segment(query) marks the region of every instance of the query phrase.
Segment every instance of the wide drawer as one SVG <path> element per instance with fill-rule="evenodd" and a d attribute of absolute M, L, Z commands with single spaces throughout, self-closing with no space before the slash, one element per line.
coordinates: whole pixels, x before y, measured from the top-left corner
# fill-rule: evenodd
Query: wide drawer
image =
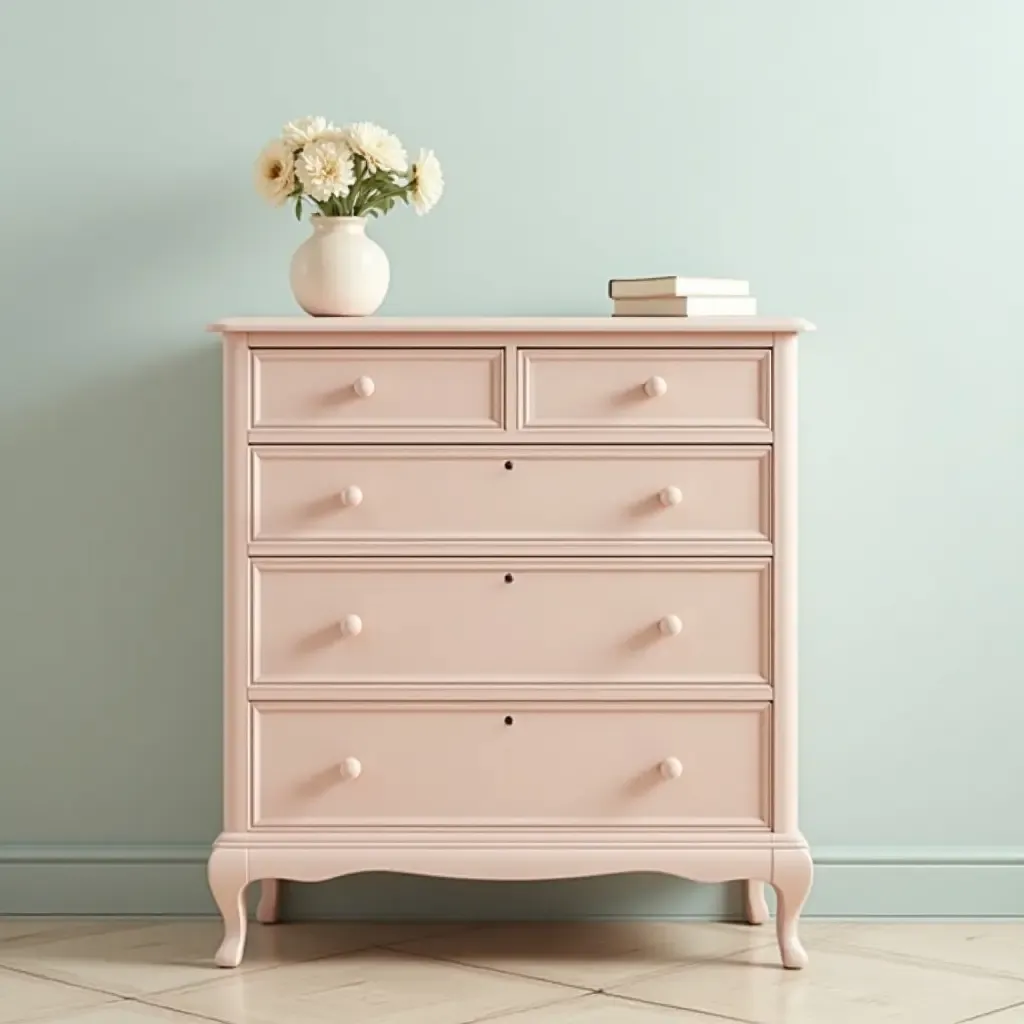
<path fill-rule="evenodd" d="M 252 351 L 252 427 L 257 428 L 350 428 L 356 431 L 427 429 L 434 430 L 499 430 L 503 428 L 503 355 L 501 350 L 466 349 L 456 350 L 435 349 L 377 350 L 343 349 L 269 350 Z"/>
<path fill-rule="evenodd" d="M 540 682 L 766 683 L 769 679 L 770 562 L 766 559 L 586 559 L 510 557 L 506 559 L 383 558 L 319 559 L 264 558 L 252 560 L 253 679 L 255 683 L 455 683 Z"/>
<path fill-rule="evenodd" d="M 691 446 L 527 447 L 342 447 L 317 445 L 301 447 L 264 446 L 252 449 L 252 540 L 259 542 L 338 542 L 364 549 L 368 545 L 432 545 L 492 552 L 496 546 L 555 544 L 574 549 L 592 545 L 596 553 L 615 543 L 708 544 L 723 548 L 742 542 L 768 547 L 770 536 L 770 449 L 766 447 Z"/>
<path fill-rule="evenodd" d="M 524 430 L 575 432 L 619 430 L 627 434 L 698 431 L 770 431 L 771 352 L 757 349 L 647 349 L 525 349 L 520 351 L 520 423 Z"/>
<path fill-rule="evenodd" d="M 615 823 L 765 829 L 769 827 L 768 770 L 770 705 L 752 702 L 628 704 L 531 703 L 495 704 L 442 703 L 396 704 L 294 703 L 253 704 L 252 824 L 257 827 L 321 827 L 371 825 L 591 825 L 606 827 Z"/>

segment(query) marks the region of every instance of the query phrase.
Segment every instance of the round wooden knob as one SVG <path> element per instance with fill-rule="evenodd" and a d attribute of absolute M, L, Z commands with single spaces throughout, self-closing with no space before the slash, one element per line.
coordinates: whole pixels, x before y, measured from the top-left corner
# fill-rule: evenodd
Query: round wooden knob
<path fill-rule="evenodd" d="M 367 398 L 373 395 L 375 391 L 375 384 L 372 378 L 368 376 L 361 376 L 353 383 L 353 389 L 358 396 L 363 398 Z"/>
<path fill-rule="evenodd" d="M 359 759 L 355 757 L 346 757 L 340 767 L 340 773 L 343 778 L 354 780 L 360 776 L 362 772 L 362 765 Z"/>
<path fill-rule="evenodd" d="M 362 631 L 363 627 L 363 623 L 361 617 L 355 614 L 349 614 L 341 621 L 341 629 L 342 635 L 347 637 L 359 635 Z"/>
<path fill-rule="evenodd" d="M 664 378 L 657 376 L 653 376 L 647 380 L 644 386 L 644 390 L 649 397 L 659 397 L 665 395 L 668 389 L 668 385 Z"/>
<path fill-rule="evenodd" d="M 680 618 L 675 615 L 667 615 L 659 622 L 659 628 L 662 634 L 666 636 L 677 636 L 682 630 L 682 623 Z"/>
<path fill-rule="evenodd" d="M 665 488 L 660 492 L 659 498 L 662 504 L 667 507 L 679 505 L 682 500 L 682 491 L 677 486 L 670 486 Z"/>
<path fill-rule="evenodd" d="M 660 768 L 660 772 L 665 779 L 676 779 L 680 777 L 683 770 L 683 766 L 680 760 L 675 757 L 670 757 L 661 762 Z"/>
<path fill-rule="evenodd" d="M 344 506 L 349 507 L 354 507 L 360 505 L 363 500 L 363 491 L 357 486 L 353 485 L 345 488 L 341 493 L 341 501 Z"/>

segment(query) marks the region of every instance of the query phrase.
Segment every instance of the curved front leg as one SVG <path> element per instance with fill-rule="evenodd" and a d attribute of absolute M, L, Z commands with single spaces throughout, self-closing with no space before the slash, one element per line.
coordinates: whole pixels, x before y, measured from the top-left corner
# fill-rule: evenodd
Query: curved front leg
<path fill-rule="evenodd" d="M 226 848 L 215 848 L 208 862 L 208 879 L 211 891 L 224 923 L 224 938 L 215 956 L 216 965 L 223 967 L 238 967 L 243 955 L 247 928 L 247 917 L 244 895 L 248 883 L 247 854 L 245 850 Z"/>
<path fill-rule="evenodd" d="M 770 916 L 765 896 L 763 881 L 748 878 L 744 883 L 745 889 L 745 917 L 748 924 L 753 925 L 761 925 L 768 921 Z"/>
<path fill-rule="evenodd" d="M 777 935 L 783 965 L 790 969 L 801 969 L 807 965 L 808 957 L 798 935 L 798 926 L 800 913 L 809 893 L 813 877 L 813 864 L 809 851 L 805 849 L 775 850 L 772 884 L 777 896 Z"/>
<path fill-rule="evenodd" d="M 281 884 L 279 879 L 273 878 L 263 879 L 261 886 L 261 894 L 256 911 L 256 916 L 258 921 L 265 924 L 273 924 L 279 921 L 280 896 Z"/>

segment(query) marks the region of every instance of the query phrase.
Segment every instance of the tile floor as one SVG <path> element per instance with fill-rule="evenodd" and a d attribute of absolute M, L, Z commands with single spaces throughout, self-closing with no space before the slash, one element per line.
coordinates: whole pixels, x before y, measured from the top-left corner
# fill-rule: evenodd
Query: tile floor
<path fill-rule="evenodd" d="M 218 970 L 210 961 L 221 934 L 216 920 L 0 919 L 0 1024 L 40 1021 L 74 1024 L 349 1024 L 466 1024 L 484 1020 L 500 1024 L 718 1024 L 731 1021 L 771 1024 L 872 1024 L 878 1022 L 1024 1024 L 1024 923 L 851 923 L 807 921 L 802 929 L 812 962 L 803 973 L 781 970 L 770 928 L 708 923 L 526 924 L 503 925 L 302 923 L 252 927 L 244 965 L 233 971 Z"/>

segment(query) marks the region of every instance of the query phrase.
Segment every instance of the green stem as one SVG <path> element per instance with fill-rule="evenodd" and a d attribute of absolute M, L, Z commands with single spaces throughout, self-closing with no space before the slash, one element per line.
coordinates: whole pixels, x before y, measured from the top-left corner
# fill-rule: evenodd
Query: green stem
<path fill-rule="evenodd" d="M 360 187 L 365 179 L 368 168 L 367 162 L 363 158 L 355 157 L 356 171 L 355 179 L 348 193 L 348 215 L 357 215 L 357 207 L 359 196 L 358 192 Z"/>
<path fill-rule="evenodd" d="M 399 186 L 391 190 L 383 190 L 366 205 L 361 211 L 360 216 L 365 216 L 372 210 L 377 208 L 388 198 L 401 196 L 410 187 L 408 183 Z"/>

